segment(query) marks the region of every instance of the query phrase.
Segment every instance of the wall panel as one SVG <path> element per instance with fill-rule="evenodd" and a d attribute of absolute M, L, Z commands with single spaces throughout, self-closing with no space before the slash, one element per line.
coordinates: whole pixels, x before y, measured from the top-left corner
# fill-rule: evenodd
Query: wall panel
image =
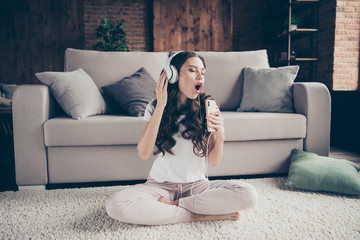
<path fill-rule="evenodd" d="M 205 51 L 232 51 L 232 1 L 228 0 L 187 0 L 179 1 L 153 0 L 154 22 L 154 51 L 186 50 Z"/>
<path fill-rule="evenodd" d="M 34 73 L 44 71 L 62 71 L 64 64 L 64 52 L 67 47 L 79 48 L 83 48 L 84 42 L 83 5 L 83 0 L 14 0 L 2 0 L 0 3 L 0 30 L 2 33 L 0 36 L 0 82 L 4 83 L 21 84 L 35 84 L 39 83 Z"/>

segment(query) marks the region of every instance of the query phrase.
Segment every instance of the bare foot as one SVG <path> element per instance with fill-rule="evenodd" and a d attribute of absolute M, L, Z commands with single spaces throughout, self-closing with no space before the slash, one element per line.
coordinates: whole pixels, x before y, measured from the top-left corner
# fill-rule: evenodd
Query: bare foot
<path fill-rule="evenodd" d="M 179 202 L 179 200 L 173 201 L 171 201 L 163 197 L 160 197 L 158 200 L 158 201 L 166 204 L 178 206 Z"/>
<path fill-rule="evenodd" d="M 235 220 L 233 221 L 239 220 L 240 216 L 241 215 L 237 212 L 235 212 L 233 213 L 221 215 L 201 215 L 192 213 L 191 218 L 190 216 L 190 221 L 209 221 L 226 220 Z"/>

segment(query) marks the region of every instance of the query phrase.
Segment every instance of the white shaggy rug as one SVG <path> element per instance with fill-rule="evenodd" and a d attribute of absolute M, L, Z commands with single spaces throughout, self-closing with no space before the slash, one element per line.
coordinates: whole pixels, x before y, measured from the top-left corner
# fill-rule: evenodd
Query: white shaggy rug
<path fill-rule="evenodd" d="M 104 204 L 111 194 L 128 186 L 52 190 L 40 191 L 10 192 L 0 192 L 0 239 L 142 239 L 187 239 L 257 239 L 347 239 L 360 239 L 360 199 L 347 196 L 291 190 L 286 187 L 284 177 L 277 178 L 267 178 L 236 180 L 234 181 L 245 181 L 254 185 L 259 193 L 259 203 L 255 208 L 241 213 L 239 221 L 199 222 L 160 226 L 139 226 L 117 222 L 106 215 Z"/>

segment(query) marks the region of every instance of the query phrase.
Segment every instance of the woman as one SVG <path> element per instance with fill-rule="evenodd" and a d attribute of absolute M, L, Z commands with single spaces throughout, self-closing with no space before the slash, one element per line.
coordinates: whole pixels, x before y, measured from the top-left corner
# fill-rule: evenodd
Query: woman
<path fill-rule="evenodd" d="M 210 182 L 206 177 L 207 166 L 216 167 L 222 159 L 225 134 L 223 120 L 219 111 L 205 117 L 204 100 L 213 98 L 199 91 L 205 82 L 205 60 L 194 52 L 181 52 L 172 56 L 168 61 L 175 69 L 175 76 L 171 76 L 171 80 L 176 83 L 170 84 L 166 71 L 162 72 L 155 90 L 156 100 L 150 102 L 145 111 L 143 130 L 137 146 L 139 156 L 144 160 L 148 159 L 153 153 L 158 155 L 154 162 L 147 183 L 139 184 L 114 194 L 108 202 L 106 207 L 108 215 L 119 221 L 138 224 L 155 225 L 170 224 L 193 221 L 218 220 L 239 220 L 239 211 L 253 207 L 257 201 L 257 192 L 250 184 L 218 180 Z M 207 131 L 206 124 L 216 130 L 211 134 Z"/>

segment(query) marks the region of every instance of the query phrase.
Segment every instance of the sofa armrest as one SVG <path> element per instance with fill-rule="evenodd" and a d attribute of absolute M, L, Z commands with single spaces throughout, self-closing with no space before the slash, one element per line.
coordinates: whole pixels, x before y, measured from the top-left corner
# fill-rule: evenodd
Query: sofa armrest
<path fill-rule="evenodd" d="M 307 120 L 306 136 L 304 140 L 304 151 L 312 152 L 324 156 L 328 156 L 330 147 L 330 132 L 331 110 L 331 101 L 330 94 L 327 88 L 324 84 L 316 82 L 298 82 L 293 84 L 293 91 L 295 112 L 306 116 Z"/>
<path fill-rule="evenodd" d="M 50 95 L 48 87 L 43 85 L 21 85 L 16 90 L 13 97 L 13 117 L 14 145 L 15 161 L 16 181 L 18 185 L 44 185 L 48 183 L 47 166 L 47 159 L 46 148 L 44 142 L 44 134 L 43 125 L 45 121 L 49 119 L 50 113 Z"/>

